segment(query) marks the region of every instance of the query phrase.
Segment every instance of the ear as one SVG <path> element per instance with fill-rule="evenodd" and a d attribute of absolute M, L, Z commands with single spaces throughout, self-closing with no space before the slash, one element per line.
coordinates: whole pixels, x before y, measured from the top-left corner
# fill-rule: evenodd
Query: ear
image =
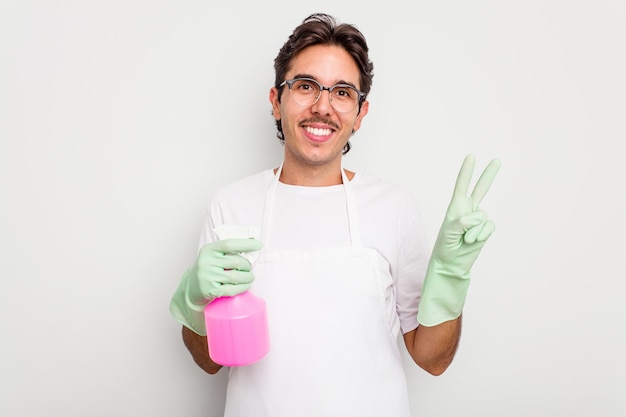
<path fill-rule="evenodd" d="M 273 87 L 270 90 L 269 94 L 269 98 L 270 102 L 272 105 L 272 113 L 276 121 L 281 119 L 280 111 L 279 92 L 277 88 Z"/>
<path fill-rule="evenodd" d="M 362 103 L 360 111 L 357 116 L 354 125 L 353 129 L 353 133 L 359 130 L 361 125 L 362 119 L 367 115 L 369 108 L 369 101 L 366 100 Z"/>

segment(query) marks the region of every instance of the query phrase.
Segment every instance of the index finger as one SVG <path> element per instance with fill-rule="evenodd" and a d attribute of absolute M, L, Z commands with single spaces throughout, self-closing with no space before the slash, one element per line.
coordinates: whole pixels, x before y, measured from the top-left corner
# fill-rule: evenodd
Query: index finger
<path fill-rule="evenodd" d="M 467 194 L 470 182 L 473 174 L 475 163 L 475 157 L 471 154 L 466 156 L 459 171 L 455 185 L 453 197 L 460 197 L 467 198 Z"/>
<path fill-rule="evenodd" d="M 501 166 L 501 161 L 497 159 L 492 159 L 481 175 L 476 184 L 471 196 L 472 207 L 475 211 L 486 194 L 490 187 L 493 181 Z"/>

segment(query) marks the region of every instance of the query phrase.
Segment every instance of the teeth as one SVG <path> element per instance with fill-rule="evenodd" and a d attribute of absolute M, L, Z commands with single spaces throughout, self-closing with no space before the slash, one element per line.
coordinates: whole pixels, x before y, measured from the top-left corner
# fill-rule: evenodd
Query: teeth
<path fill-rule="evenodd" d="M 305 127 L 305 130 L 310 133 L 316 136 L 327 136 L 331 134 L 333 130 L 329 129 L 325 129 L 309 127 Z"/>

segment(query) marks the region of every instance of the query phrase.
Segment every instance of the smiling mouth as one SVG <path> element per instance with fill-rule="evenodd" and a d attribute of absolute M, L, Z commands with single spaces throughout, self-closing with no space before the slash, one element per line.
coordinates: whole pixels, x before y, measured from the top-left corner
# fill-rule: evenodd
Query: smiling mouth
<path fill-rule="evenodd" d="M 331 130 L 333 129 L 325 128 L 318 128 L 306 126 L 305 125 L 304 130 L 313 135 L 322 137 L 331 135 L 333 131 Z"/>

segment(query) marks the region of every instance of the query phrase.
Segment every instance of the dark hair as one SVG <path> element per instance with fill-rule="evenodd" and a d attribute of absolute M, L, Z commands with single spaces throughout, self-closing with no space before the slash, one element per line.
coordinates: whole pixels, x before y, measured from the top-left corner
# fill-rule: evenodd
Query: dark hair
<path fill-rule="evenodd" d="M 279 85 L 283 82 L 295 56 L 307 47 L 318 45 L 334 45 L 342 47 L 352 56 L 359 69 L 360 75 L 360 90 L 367 95 L 371 89 L 373 74 L 373 64 L 370 60 L 368 54 L 369 49 L 364 36 L 355 26 L 350 24 L 340 23 L 332 16 L 320 12 L 309 16 L 294 30 L 280 50 L 274 61 L 275 77 L 275 87 L 280 89 Z M 280 120 L 276 120 L 277 136 L 283 142 L 284 137 Z M 343 154 L 347 153 L 351 147 L 349 140 L 344 147 Z M 280 102 L 281 90 L 277 96 Z"/>

